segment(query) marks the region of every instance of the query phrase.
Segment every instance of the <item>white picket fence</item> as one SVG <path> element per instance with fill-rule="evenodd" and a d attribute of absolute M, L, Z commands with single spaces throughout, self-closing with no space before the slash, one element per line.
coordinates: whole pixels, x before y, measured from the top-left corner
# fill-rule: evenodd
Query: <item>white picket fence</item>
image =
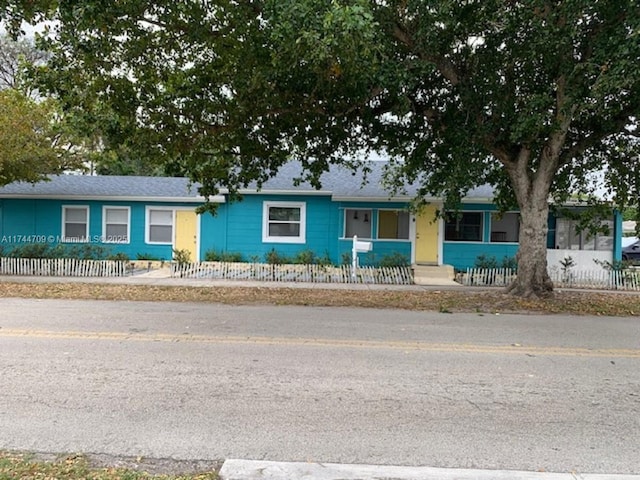
<path fill-rule="evenodd" d="M 18 258 L 0 257 L 0 275 L 35 276 L 60 276 L 83 277 L 121 277 L 127 275 L 129 263 L 124 261 L 104 260 L 88 260 L 68 258 L 43 259 L 25 258 Z"/>
<path fill-rule="evenodd" d="M 213 279 L 248 280 L 282 282 L 339 283 L 385 284 L 404 285 L 414 284 L 412 267 L 374 267 L 364 266 L 358 267 L 354 276 L 350 266 L 309 265 L 289 264 L 235 263 L 221 262 L 201 262 L 184 264 L 171 263 L 171 276 L 184 278 Z"/>
<path fill-rule="evenodd" d="M 562 270 L 552 269 L 549 274 L 556 288 L 573 288 L 619 290 L 640 291 L 640 271 L 634 270 L 615 271 L 599 270 L 580 270 L 563 272 Z M 466 286 L 508 286 L 516 277 L 516 271 L 512 269 L 481 269 L 469 268 L 462 277 L 462 284 Z"/>

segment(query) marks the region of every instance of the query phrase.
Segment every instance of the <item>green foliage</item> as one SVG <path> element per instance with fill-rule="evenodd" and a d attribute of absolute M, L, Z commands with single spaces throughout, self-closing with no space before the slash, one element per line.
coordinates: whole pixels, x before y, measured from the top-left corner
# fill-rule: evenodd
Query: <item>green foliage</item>
<path fill-rule="evenodd" d="M 498 262 L 495 256 L 480 254 L 476 259 L 474 263 L 474 268 L 481 269 L 494 269 L 498 268 Z"/>
<path fill-rule="evenodd" d="M 296 254 L 293 259 L 293 263 L 298 264 L 309 265 L 317 263 L 316 260 L 316 256 L 313 251 L 306 249 L 308 250 L 303 250 L 297 253 Z"/>
<path fill-rule="evenodd" d="M 575 266 L 576 264 L 572 257 L 568 256 L 559 261 L 559 262 L 564 272 L 568 271 L 569 270 Z"/>
<path fill-rule="evenodd" d="M 331 261 L 328 254 L 327 254 L 319 258 L 313 251 L 308 249 L 297 252 L 294 256 L 288 256 L 283 254 L 272 248 L 265 256 L 265 261 L 269 264 L 289 264 L 310 265 L 314 264 L 323 265 L 330 265 Z"/>
<path fill-rule="evenodd" d="M 594 263 L 595 263 L 603 268 L 608 271 L 622 272 L 626 272 L 630 270 L 634 263 L 630 261 L 620 260 L 615 260 L 611 262 L 605 260 L 593 259 Z"/>
<path fill-rule="evenodd" d="M 407 266 L 411 264 L 410 259 L 405 255 L 398 252 L 391 252 L 393 253 L 386 254 L 381 257 L 377 263 L 377 266 L 382 267 L 394 267 Z"/>
<path fill-rule="evenodd" d="M 173 249 L 173 261 L 181 265 L 188 264 L 192 262 L 191 255 L 190 251 L 186 249 Z"/>
<path fill-rule="evenodd" d="M 502 210 L 519 206 L 522 223 L 537 231 L 550 195 L 561 203 L 575 193 L 595 204 L 595 191 L 589 180 L 591 172 L 605 172 L 604 185 L 621 209 L 640 199 L 639 142 L 635 141 L 640 117 L 640 17 L 636 0 L 579 0 L 563 2 L 366 1 L 264 0 L 253 2 L 217 2 L 213 12 L 206 2 L 143 1 L 107 2 L 92 0 L 77 2 L 10 0 L 0 14 L 15 31 L 22 19 L 52 19 L 57 33 L 40 43 L 53 55 L 47 66 L 34 71 L 40 89 L 56 95 L 70 112 L 101 112 L 98 133 L 108 130 L 109 149 L 123 143 L 202 184 L 200 192 L 207 197 L 225 186 L 233 199 L 240 189 L 254 182 L 258 187 L 292 157 L 302 159 L 303 174 L 315 187 L 331 163 L 354 164 L 359 157 L 377 151 L 401 159 L 388 177 L 389 188 L 400 190 L 407 181 L 420 184 L 419 197 L 443 197 L 445 210 L 456 209 L 470 188 L 487 183 L 497 186 L 496 202 Z M 545 292 L 548 278 L 533 286 L 535 268 L 525 270 L 517 279 L 522 295 Z M 521 238 L 520 259 L 535 255 L 546 239 L 539 235 Z M 546 259 L 530 257 L 542 267 Z"/>
<path fill-rule="evenodd" d="M 46 174 L 62 172 L 64 169 L 76 166 L 77 159 L 67 154 L 62 146 L 58 146 L 58 142 L 65 140 L 57 137 L 55 117 L 56 109 L 53 102 L 35 102 L 17 91 L 8 89 L 0 91 L 0 186 L 16 181 L 36 182 L 43 179 Z"/>
<path fill-rule="evenodd" d="M 123 252 L 119 252 L 117 253 L 108 255 L 106 258 L 108 260 L 129 262 L 130 261 L 130 257 L 126 254 Z"/>
<path fill-rule="evenodd" d="M 234 263 L 243 261 L 243 255 L 239 252 L 229 252 L 223 251 L 219 252 L 214 249 L 209 249 L 205 254 L 205 261 L 213 261 Z"/>
<path fill-rule="evenodd" d="M 122 253 L 113 254 L 109 248 L 100 245 L 84 244 L 58 244 L 54 245 L 45 243 L 29 243 L 27 244 L 12 245 L 8 248 L 4 248 L 2 252 L 2 256 L 17 258 L 34 258 L 38 259 L 53 258 L 72 258 L 88 260 L 121 260 L 128 261 L 129 257 Z"/>
<path fill-rule="evenodd" d="M 266 263 L 274 265 L 275 264 L 288 264 L 293 262 L 289 257 L 278 252 L 274 249 L 272 249 L 265 254 L 265 259 Z"/>
<path fill-rule="evenodd" d="M 499 269 L 499 268 L 512 270 L 517 269 L 517 260 L 513 257 L 503 257 L 502 261 L 498 261 L 495 256 L 491 255 L 481 254 L 476 259 L 474 262 L 474 268 L 481 269 Z"/>
<path fill-rule="evenodd" d="M 37 100 L 38 96 L 37 92 L 33 90 L 33 86 L 30 82 L 26 73 L 30 65 L 42 65 L 46 60 L 47 55 L 35 47 L 32 39 L 26 39 L 14 40 L 5 34 L 0 34 L 0 90 L 10 89 L 19 92 L 26 97 Z"/>

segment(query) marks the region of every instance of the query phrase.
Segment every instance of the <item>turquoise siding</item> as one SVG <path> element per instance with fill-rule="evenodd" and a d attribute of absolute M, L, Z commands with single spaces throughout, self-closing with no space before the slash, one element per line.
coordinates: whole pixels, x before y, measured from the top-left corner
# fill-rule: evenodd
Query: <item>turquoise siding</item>
<path fill-rule="evenodd" d="M 265 261 L 266 255 L 273 250 L 282 256 L 293 257 L 304 251 L 312 251 L 317 257 L 327 257 L 334 263 L 342 263 L 351 253 L 351 238 L 344 239 L 344 209 L 349 208 L 371 209 L 372 233 L 377 231 L 377 209 L 403 209 L 406 205 L 401 203 L 333 202 L 329 195 L 317 195 L 297 196 L 256 194 L 245 196 L 242 201 L 228 204 L 220 204 L 216 214 L 205 213 L 200 216 L 200 258 L 204 259 L 209 250 L 230 253 L 241 253 L 246 261 Z M 110 255 L 122 253 L 132 259 L 147 257 L 168 260 L 172 258 L 172 246 L 145 243 L 145 219 L 147 207 L 195 208 L 197 204 L 180 204 L 161 202 L 116 202 L 27 199 L 0 199 L 0 245 L 6 251 L 18 245 L 33 243 L 61 244 L 63 228 L 62 206 L 89 206 L 89 242 L 65 244 L 81 247 L 88 245 L 101 247 Z M 305 202 L 306 228 L 305 243 L 262 242 L 263 205 L 265 201 L 274 202 Z M 127 244 L 102 242 L 103 206 L 125 206 L 130 208 L 130 238 Z M 409 260 L 411 255 L 411 240 L 374 240 L 373 252 L 361 255 L 361 264 L 376 263 L 387 255 L 402 255 Z"/>
<path fill-rule="evenodd" d="M 465 270 L 474 266 L 478 257 L 483 254 L 486 257 L 494 257 L 500 265 L 505 257 L 512 258 L 517 254 L 518 248 L 518 244 L 508 243 L 488 243 L 478 242 L 474 243 L 464 242 L 445 242 L 443 250 L 444 256 L 444 264 L 452 265 L 459 270 Z"/>
<path fill-rule="evenodd" d="M 204 259 L 207 252 L 213 249 L 218 252 L 241 253 L 245 260 L 262 262 L 271 249 L 290 258 L 303 251 L 311 251 L 319 257 L 328 257 L 333 263 L 340 264 L 351 256 L 352 239 L 344 238 L 346 209 L 371 209 L 371 239 L 361 239 L 373 242 L 373 252 L 359 254 L 361 264 L 375 264 L 387 256 L 411 258 L 411 240 L 376 240 L 378 210 L 405 209 L 406 203 L 372 202 L 334 202 L 329 195 L 278 195 L 257 194 L 245 196 L 242 202 L 220 204 L 216 216 L 206 213 L 200 216 L 200 258 Z M 172 245 L 145 244 L 145 219 L 147 207 L 197 208 L 197 203 L 82 201 L 35 199 L 0 199 L 0 247 L 6 251 L 17 245 L 29 243 L 60 243 L 62 232 L 62 206 L 84 205 L 89 207 L 89 243 L 68 243 L 77 246 L 90 245 L 103 247 L 109 254 L 124 253 L 132 259 L 143 256 L 168 260 L 172 258 Z M 490 212 L 495 211 L 495 206 L 484 204 L 464 204 L 463 211 L 484 211 L 482 242 L 443 242 L 443 263 L 452 265 L 459 270 L 472 267 L 480 255 L 495 257 L 499 263 L 506 257 L 514 257 L 519 249 L 516 243 L 490 243 Z M 265 201 L 306 203 L 306 241 L 303 245 L 262 241 L 263 205 Z M 103 206 L 130 206 L 130 238 L 127 244 L 105 243 L 101 241 Z M 614 259 L 620 260 L 621 215 L 616 211 L 614 226 Z M 553 249 L 555 236 L 555 219 L 550 216 L 548 246 Z"/>
<path fill-rule="evenodd" d="M 500 265 L 505 258 L 514 258 L 518 251 L 518 244 L 512 243 L 494 243 L 490 242 L 491 223 L 490 214 L 498 209 L 493 205 L 481 204 L 465 204 L 461 210 L 466 211 L 484 211 L 483 226 L 483 242 L 469 242 L 445 241 L 443 247 L 443 263 L 448 264 L 459 270 L 465 270 L 474 266 L 479 256 L 494 257 Z M 622 217 L 620 212 L 614 211 L 614 241 L 613 260 L 621 260 L 621 249 Z M 547 249 L 555 249 L 556 217 L 550 214 L 548 220 Z"/>
<path fill-rule="evenodd" d="M 310 250 L 320 257 L 328 254 L 332 259 L 335 252 L 335 245 L 337 238 L 335 220 L 335 206 L 331 201 L 329 196 L 303 196 L 245 195 L 242 201 L 221 205 L 216 215 L 205 214 L 201 220 L 201 258 L 205 258 L 207 251 L 214 250 L 218 252 L 241 253 L 246 260 L 264 261 L 267 253 L 273 250 L 284 256 L 292 257 L 305 250 Z M 305 203 L 306 217 L 306 243 L 263 242 L 263 206 L 265 201 Z"/>
<path fill-rule="evenodd" d="M 623 220 L 622 213 L 616 210 L 614 213 L 614 235 L 613 258 L 614 261 L 622 261 L 622 244 L 621 240 L 623 233 Z"/>
<path fill-rule="evenodd" d="M 204 214 L 201 223 L 201 243 L 200 256 L 204 259 L 208 251 L 213 250 L 217 252 L 241 253 L 244 259 L 250 261 L 265 261 L 267 254 L 273 250 L 282 256 L 293 257 L 303 251 L 311 251 L 318 257 L 328 257 L 333 263 L 340 264 L 346 257 L 351 255 L 352 240 L 343 238 L 344 232 L 344 209 L 349 208 L 372 209 L 372 232 L 377 231 L 377 209 L 405 209 L 407 204 L 371 203 L 364 202 L 354 203 L 342 203 L 332 202 L 329 195 L 289 196 L 279 195 L 246 195 L 242 201 L 220 206 L 216 215 Z M 262 241 L 263 204 L 267 202 L 304 202 L 306 206 L 306 242 L 302 244 L 293 244 Z M 404 255 L 410 262 L 411 250 L 411 240 L 374 240 L 373 252 L 359 256 L 362 264 L 377 262 L 386 255 L 397 254 Z"/>
<path fill-rule="evenodd" d="M 484 213 L 483 218 L 483 222 L 482 241 L 474 242 L 450 241 L 444 241 L 443 248 L 443 263 L 451 265 L 458 270 L 465 270 L 474 266 L 478 257 L 483 255 L 486 257 L 494 257 L 500 265 L 505 258 L 513 258 L 517 254 L 518 248 L 518 243 L 490 242 L 491 232 L 491 213 L 498 211 L 494 205 L 486 204 L 464 204 L 460 211 L 480 211 Z"/>
<path fill-rule="evenodd" d="M 124 253 L 132 259 L 140 255 L 167 260 L 172 259 L 172 245 L 155 245 L 145 243 L 145 210 L 147 206 L 158 206 L 189 207 L 184 204 L 178 205 L 171 203 L 110 202 L 30 199 L 1 199 L 0 204 L 0 246 L 4 250 L 9 250 L 14 247 L 37 243 L 45 243 L 51 245 L 63 244 L 80 248 L 87 245 L 103 248 L 108 254 Z M 103 206 L 130 206 L 130 234 L 129 243 L 111 243 L 102 241 Z M 80 243 L 62 242 L 62 210 L 64 206 L 89 206 L 89 241 Z M 195 210 L 196 204 L 191 205 Z"/>

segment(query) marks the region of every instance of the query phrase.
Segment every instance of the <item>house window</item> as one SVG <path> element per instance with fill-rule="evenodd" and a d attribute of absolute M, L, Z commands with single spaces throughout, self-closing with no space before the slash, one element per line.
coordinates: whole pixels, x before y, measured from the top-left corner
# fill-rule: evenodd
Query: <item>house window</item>
<path fill-rule="evenodd" d="M 130 211 L 129 207 L 103 207 L 103 228 L 102 232 L 103 242 L 110 243 L 129 243 L 130 215 Z"/>
<path fill-rule="evenodd" d="M 89 224 L 89 207 L 85 206 L 63 206 L 63 229 L 62 233 L 63 241 L 68 242 L 84 242 L 88 241 L 89 234 L 88 230 Z"/>
<path fill-rule="evenodd" d="M 407 211 L 397 210 L 380 210 L 378 213 L 378 239 L 398 239 L 409 240 L 409 214 Z"/>
<path fill-rule="evenodd" d="M 491 229 L 490 242 L 508 242 L 517 243 L 519 240 L 519 213 L 505 213 L 501 214 L 497 213 L 491 213 Z"/>
<path fill-rule="evenodd" d="M 601 222 L 601 226 L 608 228 L 608 233 L 598 232 L 594 234 L 586 230 L 579 232 L 576 229 L 578 221 L 566 218 L 557 218 L 556 223 L 556 249 L 583 250 L 613 251 L 613 221 L 608 220 Z"/>
<path fill-rule="evenodd" d="M 482 242 L 483 222 L 483 212 L 459 212 L 447 214 L 445 221 L 445 241 L 457 241 Z"/>
<path fill-rule="evenodd" d="M 146 243 L 165 244 L 171 244 L 173 241 L 173 227 L 174 213 L 172 209 L 148 208 L 147 210 Z"/>
<path fill-rule="evenodd" d="M 282 202 L 265 202 L 263 205 L 263 242 L 288 243 L 305 243 L 306 227 L 306 203 Z"/>
<path fill-rule="evenodd" d="M 372 216 L 372 211 L 369 209 L 345 209 L 345 227 L 344 238 L 351 238 L 356 235 L 360 238 L 372 238 L 371 220 Z"/>

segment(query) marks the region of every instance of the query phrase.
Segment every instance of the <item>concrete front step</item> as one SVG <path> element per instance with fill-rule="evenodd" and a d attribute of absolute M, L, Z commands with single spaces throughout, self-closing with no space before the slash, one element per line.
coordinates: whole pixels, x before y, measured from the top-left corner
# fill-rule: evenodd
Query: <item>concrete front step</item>
<path fill-rule="evenodd" d="M 449 265 L 417 265 L 419 264 L 413 266 L 414 274 L 414 282 L 418 285 L 443 285 L 458 284 L 454 281 L 455 275 L 453 266 Z"/>

